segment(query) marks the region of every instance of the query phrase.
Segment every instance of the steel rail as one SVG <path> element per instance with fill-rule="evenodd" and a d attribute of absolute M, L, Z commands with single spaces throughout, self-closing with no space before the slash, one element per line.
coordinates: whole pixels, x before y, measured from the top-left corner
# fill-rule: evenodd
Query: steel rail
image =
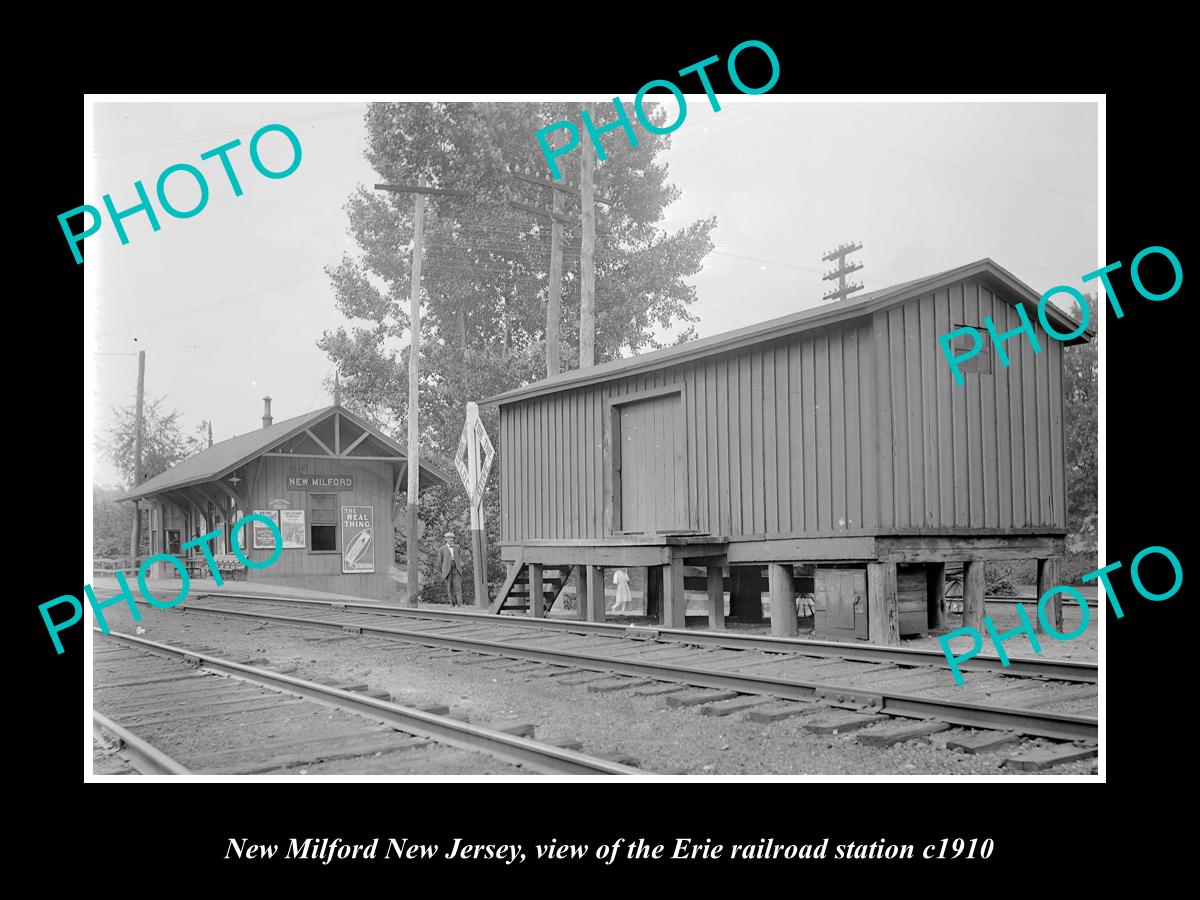
<path fill-rule="evenodd" d="M 189 775 L 193 773 L 154 746 L 93 709 L 93 732 L 108 732 L 119 740 L 118 751 L 126 755 L 133 766 L 141 773 L 147 775 Z"/>
<path fill-rule="evenodd" d="M 929 666 L 950 669 L 944 653 L 928 650 L 870 645 L 849 645 L 837 642 L 761 635 L 738 635 L 732 633 L 663 628 L 655 625 L 637 626 L 558 619 L 507 616 L 484 613 L 394 607 L 350 602 L 268 596 L 236 592 L 202 593 L 196 597 L 249 599 L 273 603 L 309 606 L 406 618 L 424 618 L 451 621 L 476 621 L 512 627 L 525 627 L 581 633 L 596 633 L 619 637 L 626 633 L 647 635 L 688 644 L 791 653 L 868 662 L 883 662 L 909 666 Z M 959 664 L 960 670 L 968 672 L 997 672 L 1008 675 L 1093 684 L 1098 683 L 1098 668 L 1095 664 L 1025 657 L 1011 658 L 1007 667 L 995 656 L 978 656 Z"/>
<path fill-rule="evenodd" d="M 553 746 L 474 724 L 406 707 L 360 694 L 220 658 L 210 654 L 173 646 L 118 632 L 108 632 L 107 638 L 219 673 L 243 679 L 276 690 L 283 691 L 384 722 L 406 732 L 469 751 L 485 753 L 503 761 L 529 767 L 545 774 L 645 776 L 644 771 L 574 751 Z"/>
<path fill-rule="evenodd" d="M 953 725 L 1002 730 L 1066 741 L 1098 739 L 1098 723 L 1096 718 L 1019 708 L 992 706 L 826 683 L 790 680 L 588 654 L 511 645 L 503 643 L 363 624 L 337 623 L 308 618 L 300 619 L 269 613 L 219 609 L 188 604 L 181 608 L 196 612 L 277 622 L 296 626 L 383 637 L 409 643 L 599 671 L 750 694 L 760 694 L 801 701 L 818 699 L 870 708 L 890 715 L 917 718 L 934 718 Z"/>

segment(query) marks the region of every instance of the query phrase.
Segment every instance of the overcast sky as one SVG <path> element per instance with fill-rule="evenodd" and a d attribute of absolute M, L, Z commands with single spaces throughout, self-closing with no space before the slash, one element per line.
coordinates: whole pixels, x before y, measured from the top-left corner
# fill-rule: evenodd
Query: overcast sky
<path fill-rule="evenodd" d="M 1040 292 L 1059 283 L 1080 287 L 1079 276 L 1108 262 L 1097 257 L 1097 112 L 1095 103 L 812 103 L 767 96 L 750 99 L 720 96 L 720 113 L 701 95 L 689 98 L 688 115 L 663 158 L 682 194 L 662 224 L 670 229 L 716 214 L 715 249 L 696 278 L 698 334 L 706 336 L 821 303 L 824 252 L 845 241 L 860 240 L 863 270 L 855 275 L 871 291 L 989 256 Z M 376 180 L 363 157 L 365 102 L 119 103 L 94 105 L 94 194 L 80 201 L 101 207 L 101 195 L 110 192 L 119 211 L 137 203 L 132 183 L 139 178 L 152 195 L 159 172 L 177 162 L 193 163 L 209 174 L 216 161 L 200 163 L 199 154 L 237 137 L 243 141 L 236 167 L 245 194 L 235 199 L 222 177 L 211 177 L 208 207 L 192 219 L 172 219 L 159 211 L 161 230 L 154 233 L 142 213 L 125 220 L 130 243 L 122 247 L 109 221 L 85 246 L 98 289 L 95 299 L 95 424 L 102 431 L 113 407 L 134 402 L 138 349 L 147 351 L 146 392 L 181 410 L 186 432 L 211 418 L 217 442 L 261 426 L 262 396 L 270 394 L 277 421 L 331 402 L 321 385 L 332 365 L 314 344 L 323 331 L 344 324 L 323 269 L 355 249 L 342 206 L 356 186 Z M 297 132 L 304 152 L 301 166 L 287 178 L 268 181 L 251 168 L 244 150 L 255 129 L 279 121 Z M 265 165 L 280 170 L 291 158 L 286 140 L 276 133 L 261 143 Z M 175 175 L 169 193 L 176 205 L 188 209 L 187 176 Z M 115 468 L 98 458 L 94 477 L 101 483 L 118 483 Z"/>

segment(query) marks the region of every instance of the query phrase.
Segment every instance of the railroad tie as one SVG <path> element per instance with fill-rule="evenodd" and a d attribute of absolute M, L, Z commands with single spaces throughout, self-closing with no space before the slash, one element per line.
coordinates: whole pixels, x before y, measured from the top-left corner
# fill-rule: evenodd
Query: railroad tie
<path fill-rule="evenodd" d="M 479 666 L 479 670 L 492 671 L 507 670 L 521 661 L 510 658 L 500 657 Z"/>
<path fill-rule="evenodd" d="M 883 717 L 876 715 L 869 715 L 849 714 L 849 715 L 820 720 L 806 723 L 802 726 L 804 731 L 816 734 L 842 734 L 854 731 L 883 721 Z"/>
<path fill-rule="evenodd" d="M 554 683 L 572 686 L 581 685 L 596 681 L 610 679 L 610 673 L 589 671 L 567 673 Z"/>
<path fill-rule="evenodd" d="M 540 739 L 542 743 L 562 749 L 578 751 L 582 750 L 583 744 L 579 739 L 561 737 L 560 738 Z"/>
<path fill-rule="evenodd" d="M 546 667 L 544 664 L 536 662 L 518 662 L 514 665 L 512 660 L 509 660 L 507 666 L 502 670 L 514 674 L 523 674 L 538 671 Z"/>
<path fill-rule="evenodd" d="M 1023 754 L 1005 759 L 1001 765 L 1023 771 L 1039 771 L 1058 765 L 1092 757 L 1097 754 L 1097 747 L 1072 744 L 1064 744 L 1055 747 L 1031 750 Z"/>
<path fill-rule="evenodd" d="M 895 727 L 860 733 L 856 739 L 865 746 L 890 747 L 898 743 L 927 736 L 951 728 L 947 723 L 935 721 L 926 721 L 906 724 Z"/>
<path fill-rule="evenodd" d="M 573 667 L 562 666 L 558 665 L 546 665 L 543 671 L 537 672 L 531 672 L 528 677 L 535 678 L 546 678 L 575 673 L 582 671 Z"/>
<path fill-rule="evenodd" d="M 785 701 L 773 706 L 765 706 L 752 710 L 747 717 L 750 722 L 769 723 L 796 716 L 828 711 L 829 707 L 807 700 L 799 701 Z"/>
<path fill-rule="evenodd" d="M 755 695 L 742 695 L 734 698 L 705 705 L 700 710 L 701 714 L 707 716 L 726 716 L 752 708 L 773 702 L 775 698 L 767 696 Z"/>
<path fill-rule="evenodd" d="M 1020 741 L 1022 736 L 1017 733 L 1009 731 L 984 731 L 972 735 L 947 741 L 946 746 L 948 750 L 958 750 L 970 754 L 976 754 L 990 752 Z"/>
<path fill-rule="evenodd" d="M 685 684 L 669 683 L 657 684 L 633 690 L 634 696 L 658 696 L 688 690 L 689 686 Z"/>
<path fill-rule="evenodd" d="M 597 758 L 636 768 L 640 767 L 638 761 L 630 755 L 620 751 L 616 751 L 606 753 L 592 754 Z"/>
<path fill-rule="evenodd" d="M 665 697 L 667 705 L 673 707 L 689 707 L 735 699 L 739 696 L 736 691 L 726 690 L 694 690 L 696 691 L 675 692 Z"/>
<path fill-rule="evenodd" d="M 264 773 L 324 762 L 373 756 L 424 748 L 435 745 L 435 741 L 428 738 L 415 737 L 398 740 L 392 737 L 383 741 L 362 742 L 335 750 L 330 750 L 282 755 L 265 760 L 206 769 L 205 774 L 247 775 Z"/>
<path fill-rule="evenodd" d="M 613 679 L 593 682 L 588 684 L 586 690 L 591 693 L 606 693 L 630 688 L 656 684 L 652 679 L 621 676 Z"/>
<path fill-rule="evenodd" d="M 450 710 L 448 706 L 437 704 L 423 704 L 410 707 L 416 710 L 434 715 L 448 715 Z"/>
<path fill-rule="evenodd" d="M 450 651 L 446 653 L 433 654 L 428 658 L 449 658 L 462 665 L 480 665 L 490 663 L 495 663 L 501 660 L 506 664 L 512 664 L 513 660 L 486 654 L 478 654 L 470 652 Z"/>

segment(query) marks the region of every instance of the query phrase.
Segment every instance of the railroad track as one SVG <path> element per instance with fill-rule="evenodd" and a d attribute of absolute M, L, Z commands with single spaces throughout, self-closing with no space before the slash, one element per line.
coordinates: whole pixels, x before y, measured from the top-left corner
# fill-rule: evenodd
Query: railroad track
<path fill-rule="evenodd" d="M 649 636 L 660 641 L 672 641 L 696 646 L 784 653 L 802 653 L 807 656 L 909 666 L 923 666 L 950 670 L 944 654 L 938 651 L 747 634 L 662 628 L 655 625 L 635 626 L 612 623 L 594 623 L 562 618 L 545 618 L 420 608 L 410 608 L 327 600 L 313 600 L 224 591 L 219 594 L 199 594 L 197 598 L 220 603 L 225 600 L 252 601 L 298 608 L 459 623 L 473 621 L 485 626 L 537 629 L 620 638 Z M 991 672 L 1095 685 L 1098 681 L 1098 667 L 1094 664 L 1038 657 L 1011 658 L 1006 668 L 997 656 L 981 655 L 958 665 L 963 672 Z"/>
<path fill-rule="evenodd" d="M 94 685 L 93 727 L 99 774 L 251 774 L 283 771 L 317 763 L 336 763 L 337 773 L 424 774 L 534 771 L 549 774 L 592 775 L 639 775 L 639 769 L 571 749 L 572 741 L 543 742 L 531 739 L 529 725 L 510 730 L 485 727 L 448 716 L 448 708 L 409 708 L 363 692 L 309 681 L 290 674 L 217 657 L 212 653 L 113 632 L 105 636 L 96 628 L 97 639 L 93 649 Z"/>
<path fill-rule="evenodd" d="M 1098 737 L 1096 667 L 1078 663 L 1025 659 L 1004 670 L 997 660 L 973 660 L 966 668 L 964 687 L 954 685 L 942 655 L 911 649 L 868 647 L 819 642 L 552 620 L 532 620 L 467 613 L 400 609 L 359 604 L 222 594 L 195 597 L 180 610 L 335 631 L 436 648 L 479 661 L 500 658 L 544 665 L 550 675 L 579 671 L 607 675 L 618 685 L 638 681 L 705 689 L 716 703 L 740 696 L 807 704 L 806 712 L 846 711 L 877 723 L 881 717 L 1024 737 L 1080 744 L 1093 750 Z"/>

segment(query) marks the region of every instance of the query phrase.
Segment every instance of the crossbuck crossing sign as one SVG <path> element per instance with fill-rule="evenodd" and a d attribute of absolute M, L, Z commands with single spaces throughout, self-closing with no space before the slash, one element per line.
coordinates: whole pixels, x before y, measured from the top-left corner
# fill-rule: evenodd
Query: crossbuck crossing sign
<path fill-rule="evenodd" d="M 478 406 L 474 403 L 468 403 L 467 418 L 454 459 L 455 464 L 465 489 L 470 499 L 473 513 L 479 508 L 495 453 L 494 448 L 478 415 Z"/>

